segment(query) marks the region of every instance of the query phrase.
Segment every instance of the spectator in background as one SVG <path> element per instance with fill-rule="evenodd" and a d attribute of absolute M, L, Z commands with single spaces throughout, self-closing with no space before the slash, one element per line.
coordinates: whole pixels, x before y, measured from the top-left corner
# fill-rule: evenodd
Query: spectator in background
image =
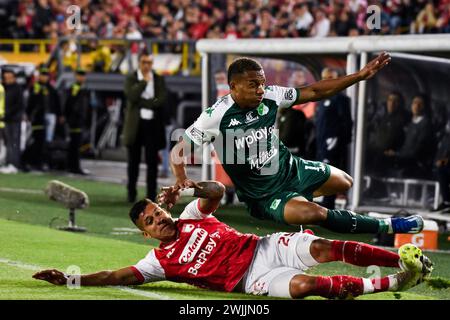
<path fill-rule="evenodd" d="M 367 126 L 370 133 L 368 147 L 367 146 L 368 152 L 367 163 L 369 172 L 376 174 L 384 174 L 392 165 L 392 158 L 386 158 L 384 153 L 389 150 L 393 150 L 394 152 L 398 152 L 404 141 L 405 135 L 404 131 L 410 117 L 406 112 L 404 108 L 403 98 L 400 93 L 394 91 L 389 94 L 386 103 L 386 113 L 378 119 L 374 120 L 375 124 Z"/>
<path fill-rule="evenodd" d="M 320 8 L 318 8 L 315 13 L 315 20 L 313 24 L 311 29 L 310 36 L 317 38 L 327 37 L 330 31 L 330 21 L 327 17 L 325 12 Z"/>
<path fill-rule="evenodd" d="M 301 3 L 294 6 L 295 27 L 297 36 L 300 37 L 307 37 L 309 33 L 310 29 L 311 26 L 314 21 L 314 19 L 310 12 L 306 3 Z"/>
<path fill-rule="evenodd" d="M 435 14 L 435 10 L 434 6 L 432 2 L 428 2 L 424 8 L 420 11 L 416 19 L 415 24 L 414 32 L 422 34 L 423 33 L 435 33 L 437 29 L 436 30 L 437 22 L 437 18 Z"/>
<path fill-rule="evenodd" d="M 35 9 L 35 14 L 33 18 L 33 24 L 34 36 L 38 39 L 46 38 L 50 30 L 50 26 L 54 18 L 51 7 L 48 0 L 38 0 Z"/>
<path fill-rule="evenodd" d="M 333 24 L 333 29 L 337 37 L 338 36 L 349 36 L 351 30 L 357 28 L 356 24 L 353 17 L 350 14 L 346 9 L 341 9 L 343 10 L 340 10 L 337 17 Z"/>
<path fill-rule="evenodd" d="M 438 211 L 442 213 L 450 213 L 450 165 L 449 161 L 450 157 L 450 123 L 447 122 L 445 133 L 439 142 L 436 157 L 435 165 L 437 169 L 437 178 L 439 183 L 440 189 L 440 194 L 442 198 L 442 201 L 434 211 Z"/>
<path fill-rule="evenodd" d="M 99 43 L 98 39 L 94 38 L 89 41 L 89 46 L 91 50 L 90 57 L 90 68 L 92 72 L 109 72 L 111 67 L 112 59 L 111 53 L 110 49 L 106 46 Z"/>
<path fill-rule="evenodd" d="M 63 40 L 60 45 L 60 57 L 62 65 L 63 70 L 66 71 L 71 71 L 76 69 L 77 65 L 77 55 L 76 53 L 71 46 L 71 43 L 67 40 Z"/>
<path fill-rule="evenodd" d="M 234 40 L 239 38 L 239 34 L 234 23 L 230 22 L 226 25 L 226 27 L 224 35 L 224 39 L 230 40 Z"/>
<path fill-rule="evenodd" d="M 350 100 L 344 93 L 340 92 L 339 93 L 325 100 L 319 102 L 317 106 L 315 118 L 316 128 L 317 160 L 334 166 L 343 170 L 346 170 L 346 157 L 348 144 L 351 142 L 353 122 L 351 117 Z M 338 79 L 338 75 L 337 71 L 330 68 L 326 68 L 322 70 L 322 80 Z M 324 196 L 323 206 L 330 209 L 335 209 L 336 194 L 331 196 Z"/>
<path fill-rule="evenodd" d="M 436 23 L 436 26 L 440 32 L 449 33 L 450 33 L 450 2 L 449 2 L 444 6 L 443 6 L 441 11 L 442 11 Z"/>
<path fill-rule="evenodd" d="M 430 176 L 431 162 L 435 143 L 430 118 L 426 111 L 430 109 L 425 95 L 416 95 L 413 99 L 411 104 L 412 120 L 406 127 L 404 143 L 398 151 L 390 149 L 385 151 L 385 155 L 392 158 L 397 163 L 397 169 L 394 171 L 399 171 L 405 177 L 409 176 L 418 178 Z"/>
<path fill-rule="evenodd" d="M 83 131 L 85 123 L 87 119 L 88 109 L 88 100 L 89 98 L 87 90 L 85 89 L 86 73 L 84 69 L 77 69 L 75 73 L 75 81 L 66 92 L 66 100 L 64 112 L 69 131 L 70 141 L 69 143 L 67 163 L 69 172 L 77 174 L 86 175 L 88 172 L 82 169 L 80 163 L 80 148 L 82 143 Z"/>
<path fill-rule="evenodd" d="M 167 96 L 164 79 L 152 71 L 153 61 L 153 56 L 145 52 L 140 54 L 139 59 L 139 67 L 137 71 L 129 74 L 125 81 L 124 91 L 127 101 L 124 128 L 124 143 L 127 148 L 127 153 L 128 169 L 127 167 L 128 181 L 127 187 L 128 195 L 128 202 L 135 202 L 137 195 L 137 191 L 136 186 L 139 174 L 139 166 L 141 159 L 142 146 L 145 148 L 145 159 L 147 166 L 147 191 L 146 198 L 154 200 L 156 196 L 158 161 L 158 150 L 163 149 L 166 143 L 162 108 L 165 107 Z"/>
<path fill-rule="evenodd" d="M 31 164 L 35 169 L 41 171 L 46 169 L 43 163 L 47 162 L 47 143 L 52 142 L 57 119 L 61 123 L 65 122 L 61 112 L 60 102 L 58 94 L 54 87 L 49 83 L 49 70 L 45 67 L 41 67 L 39 71 L 38 81 L 34 83 L 28 101 L 28 105 L 26 111 L 27 117 L 32 126 L 32 134 L 30 144 L 27 148 L 24 155 L 25 165 L 25 170 L 28 171 Z"/>
<path fill-rule="evenodd" d="M 23 96 L 23 88 L 17 83 L 14 71 L 7 69 L 3 71 L 3 84 L 5 92 L 5 115 L 4 119 L 5 125 L 5 135 L 7 155 L 6 159 L 6 163 L 10 172 L 13 173 L 17 172 L 17 169 L 21 167 L 21 153 L 20 148 L 21 126 L 21 122 L 24 117 L 25 108 Z"/>

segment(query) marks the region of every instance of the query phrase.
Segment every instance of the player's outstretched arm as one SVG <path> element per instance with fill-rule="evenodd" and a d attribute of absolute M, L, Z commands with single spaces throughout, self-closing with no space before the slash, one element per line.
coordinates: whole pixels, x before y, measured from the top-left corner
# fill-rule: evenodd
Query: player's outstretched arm
<path fill-rule="evenodd" d="M 361 70 L 355 73 L 335 79 L 325 80 L 319 81 L 307 87 L 300 88 L 300 95 L 295 104 L 305 103 L 311 101 L 318 101 L 330 97 L 352 85 L 360 81 L 367 80 L 373 77 L 376 73 L 387 65 L 391 59 L 389 53 L 383 52 L 370 62 Z"/>
<path fill-rule="evenodd" d="M 184 154 L 189 152 L 189 145 L 183 139 L 174 146 L 170 153 L 169 161 L 171 169 L 173 173 L 176 178 L 176 181 L 174 186 L 177 190 L 180 189 L 194 187 L 199 187 L 193 180 L 188 179 L 186 171 L 186 165 L 184 159 L 186 157 L 190 154 Z"/>
<path fill-rule="evenodd" d="M 80 286 L 97 286 L 120 285 L 137 285 L 142 283 L 136 276 L 130 267 L 126 267 L 115 271 L 102 271 L 97 273 L 85 275 L 80 275 Z M 68 277 L 62 272 L 53 268 L 52 270 L 45 270 L 35 273 L 32 277 L 35 279 L 42 280 L 46 281 L 55 285 L 66 285 Z"/>

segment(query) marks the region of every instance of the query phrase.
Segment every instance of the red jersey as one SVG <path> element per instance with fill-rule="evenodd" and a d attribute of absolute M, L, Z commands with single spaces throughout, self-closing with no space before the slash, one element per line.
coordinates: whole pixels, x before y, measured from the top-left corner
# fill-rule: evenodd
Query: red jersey
<path fill-rule="evenodd" d="M 176 222 L 176 226 L 178 231 L 176 240 L 170 243 L 165 243 L 150 251 L 148 255 L 132 268 L 136 275 L 141 281 L 146 282 L 165 280 L 188 283 L 200 287 L 214 290 L 231 292 L 244 275 L 252 261 L 259 237 L 252 234 L 243 234 L 216 219 L 208 213 L 200 211 L 199 198 L 188 204 Z"/>

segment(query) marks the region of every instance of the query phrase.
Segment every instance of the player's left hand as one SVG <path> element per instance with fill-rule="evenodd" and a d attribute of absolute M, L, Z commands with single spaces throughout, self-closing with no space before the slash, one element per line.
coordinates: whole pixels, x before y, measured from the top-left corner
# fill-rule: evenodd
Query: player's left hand
<path fill-rule="evenodd" d="M 386 52 L 382 52 L 380 55 L 368 63 L 364 68 L 359 71 L 359 75 L 361 76 L 362 80 L 367 80 L 371 78 L 380 70 L 390 63 L 391 59 L 391 58 L 390 54 Z"/>
<path fill-rule="evenodd" d="M 64 273 L 55 269 L 51 269 L 53 270 L 45 270 L 35 273 L 32 277 L 35 279 L 42 280 L 46 281 L 55 285 L 64 285 L 67 283 L 67 279 L 64 274 Z"/>
<path fill-rule="evenodd" d="M 180 197 L 180 189 L 178 189 L 173 186 L 169 187 L 163 187 L 161 188 L 161 192 L 157 197 L 157 201 L 158 205 L 166 204 L 168 209 L 170 209 L 176 204 Z"/>

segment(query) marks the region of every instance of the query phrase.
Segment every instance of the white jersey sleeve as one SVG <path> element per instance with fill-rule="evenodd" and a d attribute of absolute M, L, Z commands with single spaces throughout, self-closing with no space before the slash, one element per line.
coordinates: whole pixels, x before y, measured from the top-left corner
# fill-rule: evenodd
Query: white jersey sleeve
<path fill-rule="evenodd" d="M 297 96 L 299 93 L 298 89 L 294 88 L 285 87 L 277 86 L 267 86 L 265 90 L 264 98 L 275 101 L 279 108 L 288 108 L 292 107 L 297 98 Z"/>
<path fill-rule="evenodd" d="M 218 136 L 220 132 L 219 128 L 220 124 L 220 118 L 214 114 L 214 110 L 211 107 L 202 112 L 198 118 L 191 126 L 186 129 L 185 134 L 192 142 L 199 146 L 200 146 L 204 143 L 209 143 L 213 141 Z"/>
<path fill-rule="evenodd" d="M 179 219 L 194 219 L 199 220 L 207 218 L 211 216 L 211 215 L 214 211 L 210 212 L 202 211 L 200 207 L 200 200 L 198 197 L 197 199 L 190 202 L 185 208 L 179 217 Z"/>
<path fill-rule="evenodd" d="M 147 254 L 147 255 L 144 259 L 140 260 L 137 264 L 132 267 L 134 271 L 137 270 L 138 272 L 137 277 L 141 279 L 145 283 L 152 282 L 161 281 L 165 280 L 165 272 L 155 254 L 154 249 Z M 138 277 L 140 273 L 141 277 Z"/>
<path fill-rule="evenodd" d="M 199 146 L 200 146 L 204 143 L 208 143 L 213 142 L 215 138 L 219 136 L 220 132 L 220 125 L 223 117 L 225 113 L 234 103 L 230 95 L 226 95 L 218 99 L 216 103 L 212 106 L 203 111 L 196 121 L 192 125 L 186 129 L 185 134 L 192 142 Z"/>

